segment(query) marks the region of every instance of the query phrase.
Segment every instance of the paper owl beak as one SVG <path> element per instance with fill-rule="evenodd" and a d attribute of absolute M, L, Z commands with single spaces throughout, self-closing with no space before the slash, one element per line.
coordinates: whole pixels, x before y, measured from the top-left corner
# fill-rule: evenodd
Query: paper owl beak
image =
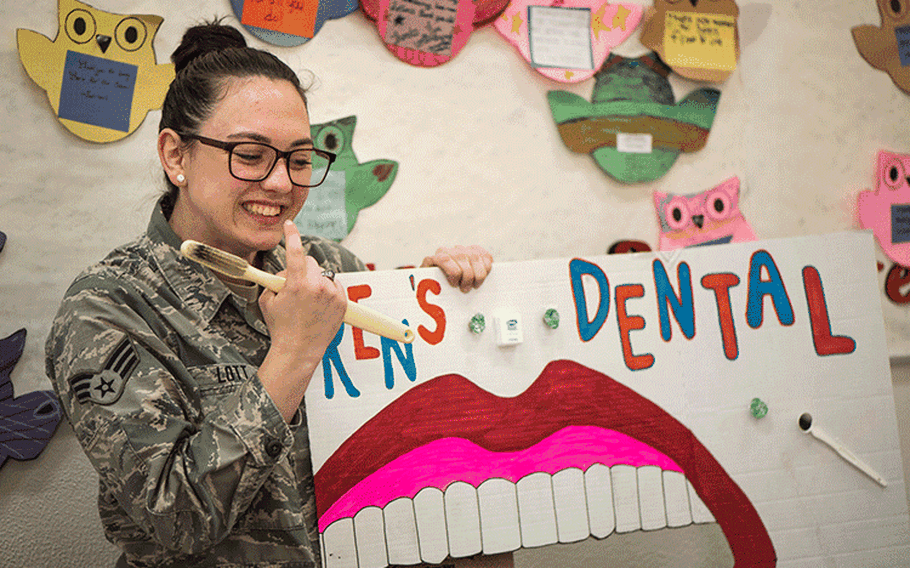
<path fill-rule="evenodd" d="M 97 35 L 95 39 L 101 49 L 102 53 L 106 53 L 106 49 L 107 50 L 110 44 L 112 39 L 110 36 L 102 35 Z"/>

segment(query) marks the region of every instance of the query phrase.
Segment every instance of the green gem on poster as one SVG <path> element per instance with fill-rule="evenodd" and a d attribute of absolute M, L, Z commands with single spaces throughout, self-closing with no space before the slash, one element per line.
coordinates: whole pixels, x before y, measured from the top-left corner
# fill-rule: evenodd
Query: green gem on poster
<path fill-rule="evenodd" d="M 549 328 L 554 329 L 558 329 L 560 321 L 560 317 L 558 312 L 555 308 L 547 309 L 543 317 L 543 321 Z"/>
<path fill-rule="evenodd" d="M 767 415 L 768 411 L 768 406 L 763 401 L 758 398 L 753 398 L 750 404 L 750 412 L 752 416 L 758 419 L 762 418 Z"/>

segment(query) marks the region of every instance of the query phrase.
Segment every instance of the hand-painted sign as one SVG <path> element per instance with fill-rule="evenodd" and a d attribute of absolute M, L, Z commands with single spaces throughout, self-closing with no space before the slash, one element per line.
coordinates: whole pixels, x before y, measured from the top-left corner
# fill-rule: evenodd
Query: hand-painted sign
<path fill-rule="evenodd" d="M 892 540 L 896 524 L 906 533 L 908 520 L 889 371 L 871 234 L 856 232 L 631 254 L 497 264 L 482 288 L 466 295 L 449 286 L 437 268 L 338 275 L 350 299 L 409 322 L 418 338 L 407 346 L 344 326 L 328 350 L 307 394 L 320 532 L 328 567 L 406 565 L 578 541 L 627 532 L 716 523 L 737 566 L 775 566 L 777 562 L 841 553 L 871 559 L 895 546 L 910 554 L 910 543 Z M 798 417 L 806 411 L 888 480 L 884 489 L 798 429 Z M 840 539 L 844 522 L 863 527 L 863 540 L 851 544 Z M 793 531 L 809 531 L 818 538 L 794 546 Z M 756 397 L 768 407 L 760 422 L 749 408 Z M 796 501 L 803 514 L 794 519 L 785 501 Z M 488 325 L 468 329 L 479 313 Z M 870 270 L 843 271 L 844 266 L 870 266 Z"/>

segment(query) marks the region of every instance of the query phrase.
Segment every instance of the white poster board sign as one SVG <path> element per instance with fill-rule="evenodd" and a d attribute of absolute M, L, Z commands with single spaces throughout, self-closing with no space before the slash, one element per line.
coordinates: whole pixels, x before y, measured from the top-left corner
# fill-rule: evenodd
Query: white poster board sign
<path fill-rule="evenodd" d="M 449 286 L 437 268 L 338 275 L 351 297 L 378 311 L 407 321 L 419 337 L 409 346 L 343 327 L 306 394 L 325 565 L 359 567 L 413 564 L 571 542 L 633 531 L 660 530 L 700 523 L 718 523 L 737 566 L 783 566 L 801 559 L 841 556 L 856 559 L 910 558 L 910 538 L 892 391 L 871 233 L 853 232 L 647 253 L 497 264 L 484 286 L 466 295 Z M 887 481 L 883 487 L 796 425 L 800 414 L 811 412 L 815 428 L 834 436 Z M 560 314 L 556 329 L 543 321 L 548 309 Z M 468 324 L 482 314 L 486 329 L 475 334 Z M 751 412 L 754 398 L 768 406 L 767 416 Z"/>

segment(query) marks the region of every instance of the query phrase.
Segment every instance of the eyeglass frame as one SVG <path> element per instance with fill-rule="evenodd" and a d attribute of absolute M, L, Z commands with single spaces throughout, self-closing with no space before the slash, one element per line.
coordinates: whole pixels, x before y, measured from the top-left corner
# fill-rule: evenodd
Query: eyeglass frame
<path fill-rule="evenodd" d="M 324 150 L 306 147 L 283 151 L 263 142 L 246 140 L 226 142 L 194 134 L 180 134 L 181 138 L 197 141 L 205 145 L 221 149 L 228 152 L 228 169 L 232 177 L 241 181 L 259 182 L 269 178 L 280 158 L 284 158 L 288 179 L 291 180 L 291 176 L 289 158 L 292 153 L 303 150 L 310 150 L 328 160 L 325 177 L 318 183 L 313 185 L 302 185 L 291 182 L 294 186 L 311 188 L 321 185 L 327 178 L 332 164 L 337 158 L 337 154 Z M 275 159 L 264 176 L 258 179 L 247 179 L 239 177 L 233 172 L 232 161 L 233 151 L 235 147 L 242 144 L 255 144 L 272 149 L 275 153 Z"/>

